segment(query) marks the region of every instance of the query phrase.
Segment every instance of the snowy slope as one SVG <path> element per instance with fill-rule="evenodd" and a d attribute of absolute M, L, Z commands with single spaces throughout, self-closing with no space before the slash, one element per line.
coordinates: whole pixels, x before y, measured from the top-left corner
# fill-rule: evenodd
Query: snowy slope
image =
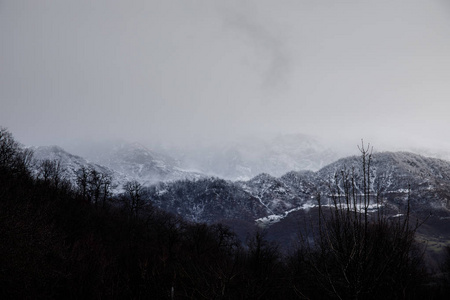
<path fill-rule="evenodd" d="M 183 170 L 179 166 L 179 162 L 169 156 L 158 153 L 147 148 L 137 143 L 133 143 L 131 144 L 125 144 L 115 148 L 108 152 L 103 154 L 98 161 L 98 163 L 102 164 L 135 180 L 146 186 L 162 181 L 171 181 L 183 179 L 191 179 L 200 178 L 203 174 Z"/>
<path fill-rule="evenodd" d="M 167 184 L 163 186 L 154 187 L 150 194 L 150 198 L 159 206 L 165 203 L 163 208 L 176 213 L 190 210 L 192 203 L 198 203 L 206 201 L 221 201 L 223 207 L 233 207 L 233 218 L 251 218 L 262 221 L 265 217 L 270 224 L 275 219 L 279 220 L 285 217 L 290 213 L 301 209 L 308 210 L 316 205 L 316 195 L 320 193 L 325 204 L 331 192 L 329 185 L 342 170 L 353 170 L 356 177 L 361 176 L 360 163 L 360 157 L 355 156 L 341 159 L 315 172 L 310 171 L 290 172 L 279 178 L 266 174 L 261 174 L 247 181 L 221 181 L 221 189 L 214 190 L 214 194 L 206 200 L 207 191 L 211 191 L 210 185 L 218 179 L 205 179 L 201 181 L 186 181 L 182 183 Z M 439 159 L 428 158 L 415 154 L 403 152 L 391 153 L 387 152 L 374 154 L 371 167 L 372 173 L 371 190 L 373 202 L 378 191 L 381 196 L 382 205 L 386 205 L 395 215 L 405 209 L 406 199 L 410 196 L 412 208 L 415 212 L 428 213 L 432 210 L 435 214 L 450 215 L 449 206 L 450 192 L 450 163 Z M 202 219 L 202 215 L 212 214 L 203 207 L 200 215 L 191 212 L 187 215 L 196 221 L 210 222 L 211 218 Z M 221 218 L 228 218 L 227 214 L 220 216 L 216 210 L 213 214 Z M 235 206 L 239 198 L 241 207 L 236 210 Z M 240 215 L 239 210 L 247 212 Z M 249 216 L 248 212 L 252 210 L 253 214 Z M 248 207 L 259 207 L 256 210 Z"/>
<path fill-rule="evenodd" d="M 122 191 L 121 186 L 127 181 L 132 179 L 121 173 L 114 170 L 98 164 L 92 163 L 81 157 L 69 153 L 60 147 L 56 146 L 42 146 L 40 147 L 32 147 L 34 154 L 33 156 L 35 160 L 34 167 L 34 172 L 36 175 L 39 171 L 39 165 L 41 161 L 46 160 L 56 161 L 60 162 L 62 171 L 62 177 L 70 182 L 72 186 L 76 186 L 77 171 L 84 167 L 87 169 L 94 169 L 99 172 L 111 176 L 112 182 L 113 192 L 118 193 Z"/>
<path fill-rule="evenodd" d="M 99 160 L 94 163 L 83 158 L 69 153 L 63 149 L 57 146 L 33 147 L 35 162 L 35 173 L 38 172 L 39 161 L 47 160 L 57 161 L 61 162 L 62 176 L 70 181 L 74 186 L 76 185 L 77 171 L 83 167 L 88 169 L 92 168 L 101 173 L 109 175 L 113 178 L 113 185 L 116 193 L 122 192 L 122 185 L 128 181 L 135 180 L 146 186 L 162 181 L 171 181 L 183 179 L 191 179 L 200 178 L 202 174 L 184 171 L 177 167 L 177 162 L 172 158 L 153 152 L 146 148 L 138 144 L 128 144 L 114 149 L 108 153 L 104 153 Z"/>

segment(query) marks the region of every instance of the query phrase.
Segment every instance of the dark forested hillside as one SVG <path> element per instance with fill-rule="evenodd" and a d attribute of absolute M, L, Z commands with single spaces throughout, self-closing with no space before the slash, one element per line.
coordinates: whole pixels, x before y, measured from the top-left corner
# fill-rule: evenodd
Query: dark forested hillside
<path fill-rule="evenodd" d="M 0 129 L 0 295 L 1 299 L 28 298 L 189 299 L 327 299 L 351 297 L 369 299 L 390 298 L 421 299 L 426 294 L 429 299 L 445 295 L 448 264 L 443 264 L 442 273 L 432 277 L 424 271 L 422 258 L 415 243 L 415 224 L 398 226 L 410 223 L 404 218 L 391 221 L 385 217 L 373 223 L 361 222 L 337 210 L 319 208 L 318 219 L 323 221 L 318 228 L 311 227 L 313 240 L 304 240 L 300 230 L 297 247 L 288 252 L 282 251 L 277 243 L 268 241 L 265 231 L 250 232 L 245 240 L 240 240 L 228 227 L 216 222 L 226 212 L 225 217 L 247 216 L 253 222 L 252 216 L 262 216 L 273 209 L 264 200 L 265 194 L 251 194 L 252 188 L 258 185 L 267 187 L 270 193 L 282 193 L 287 188 L 281 183 L 275 186 L 267 185 L 268 176 L 259 177 L 244 187 L 238 183 L 231 191 L 228 182 L 217 179 L 211 180 L 185 181 L 152 191 L 143 189 L 136 181 L 125 186 L 125 194 L 113 197 L 111 193 L 96 194 L 94 174 L 85 173 L 89 179 L 86 185 L 80 179 L 75 187 L 59 175 L 57 162 L 49 163 L 44 174 L 32 174 L 29 167 L 33 163 L 32 152 L 21 147 L 7 130 Z M 209 218 L 208 224 L 182 220 L 180 216 L 159 209 L 144 198 L 157 193 L 161 196 L 152 203 L 164 208 L 164 200 L 189 202 L 199 210 L 216 212 L 201 215 Z M 312 186 L 291 174 L 285 177 L 303 184 L 297 191 L 310 195 Z M 367 273 L 377 265 L 375 277 Z M 236 209 L 245 203 L 245 212 Z M 373 245 L 384 245 L 376 251 Z M 178 198 L 163 198 L 175 194 Z M 247 202 L 258 203 L 249 207 Z M 97 201 L 104 196 L 105 202 Z M 305 173 L 308 178 L 313 174 Z"/>
<path fill-rule="evenodd" d="M 143 205 L 137 210 L 130 211 L 127 204 L 131 201 L 126 194 L 116 200 L 116 205 L 98 206 L 87 199 L 79 188 L 70 186 L 68 182 L 56 184 L 59 180 L 54 177 L 34 178 L 28 169 L 30 153 L 20 148 L 8 131 L 2 129 L 0 137 L 1 146 L 0 159 L 0 258 L 0 295 L 2 299 L 19 298 L 106 298 L 125 299 L 156 298 L 160 299 L 197 298 L 226 298 L 253 297 L 247 292 L 254 292 L 269 280 L 274 283 L 280 275 L 279 270 L 266 271 L 270 278 L 256 276 L 255 266 L 251 265 L 252 253 L 242 248 L 232 232 L 226 226 L 188 223 L 178 217 L 153 208 L 149 205 Z M 257 291 L 263 296 L 272 298 L 286 286 L 280 283 L 272 286 L 267 292 Z M 275 259 L 270 264 L 281 266 L 281 262 Z M 258 244 L 259 249 L 265 248 Z"/>

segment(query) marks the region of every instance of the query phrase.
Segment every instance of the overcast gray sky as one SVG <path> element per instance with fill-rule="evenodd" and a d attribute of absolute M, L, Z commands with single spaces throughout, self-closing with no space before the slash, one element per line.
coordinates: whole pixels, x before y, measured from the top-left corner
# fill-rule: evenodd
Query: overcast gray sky
<path fill-rule="evenodd" d="M 0 0 L 0 125 L 9 128 L 22 143 L 35 145 L 60 144 L 81 140 L 121 138 L 132 141 L 148 142 L 157 141 L 180 143 L 189 140 L 233 138 L 237 134 L 291 133 L 300 132 L 315 135 L 381 141 L 425 141 L 445 144 L 450 138 L 450 4 L 443 0 L 376 0 L 372 1 L 300 0 L 203 1 L 108 0 Z"/>

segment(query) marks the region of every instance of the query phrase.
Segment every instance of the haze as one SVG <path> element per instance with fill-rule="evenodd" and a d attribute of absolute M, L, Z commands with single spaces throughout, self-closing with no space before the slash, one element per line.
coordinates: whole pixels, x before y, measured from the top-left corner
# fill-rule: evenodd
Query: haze
<path fill-rule="evenodd" d="M 387 1 L 284 0 L 270 1 L 114 1 L 0 0 L 0 125 L 6 127 L 24 144 L 68 146 L 83 142 L 121 139 L 140 142 L 148 145 L 161 143 L 181 145 L 188 142 L 233 140 L 239 136 L 294 133 L 299 132 L 329 139 L 351 141 L 351 147 L 361 138 L 396 148 L 404 144 L 429 145 L 450 149 L 450 117 L 450 7 L 445 1 L 429 0 Z"/>

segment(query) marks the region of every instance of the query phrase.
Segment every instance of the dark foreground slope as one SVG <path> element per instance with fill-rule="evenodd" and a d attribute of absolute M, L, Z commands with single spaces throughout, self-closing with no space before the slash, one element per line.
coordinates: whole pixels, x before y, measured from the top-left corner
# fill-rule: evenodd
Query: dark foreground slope
<path fill-rule="evenodd" d="M 0 140 L 0 299 L 59 299 L 63 298 L 86 299 L 96 298 L 117 299 L 215 299 L 264 298 L 268 299 L 291 298 L 293 292 L 287 281 L 283 281 L 286 269 L 275 247 L 260 238 L 257 242 L 250 241 L 244 249 L 229 229 L 219 224 L 211 225 L 188 223 L 177 217 L 154 208 L 149 205 L 141 206 L 139 211 L 130 211 L 126 195 L 109 201 L 115 205 L 98 206 L 86 200 L 77 188 L 62 180 L 34 178 L 28 168 L 30 154 L 23 151 L 8 132 L 1 130 Z"/>
<path fill-rule="evenodd" d="M 2 299 L 44 298 L 49 299 L 55 298 L 160 299 L 332 299 L 339 295 L 323 289 L 323 282 L 310 274 L 323 266 L 315 264 L 318 253 L 315 249 L 298 247 L 289 255 L 282 255 L 277 245 L 268 241 L 260 231 L 250 236 L 245 242 L 239 241 L 229 229 L 222 225 L 187 222 L 172 214 L 159 210 L 148 203 L 137 210 L 130 210 L 130 198 L 126 195 L 109 200 L 108 205 L 97 205 L 87 199 L 79 189 L 56 177 L 43 179 L 32 177 L 28 167 L 30 154 L 19 147 L 8 132 L 2 130 L 0 136 L 0 295 Z M 440 285 L 423 273 L 420 264 L 409 265 L 411 253 L 405 252 L 403 256 L 408 264 L 408 272 L 394 281 L 366 282 L 362 291 L 366 299 L 396 295 L 396 298 L 415 299 L 444 295 L 445 284 Z M 228 190 L 223 181 L 209 187 L 205 199 Z M 340 282 L 342 277 L 338 274 L 327 279 L 341 288 L 340 295 L 349 295 L 350 291 Z M 263 195 L 259 194 L 254 199 L 267 210 Z M 394 249 L 387 231 L 385 249 Z M 282 194 L 283 187 L 278 185 L 270 191 Z M 261 213 L 256 210 L 247 210 L 246 214 Z M 266 185 L 266 180 L 259 180 L 258 184 Z M 333 270 L 333 265 L 328 265 L 327 270 Z M 383 278 L 391 278 L 388 272 Z M 323 248 L 327 254 L 330 249 Z"/>

